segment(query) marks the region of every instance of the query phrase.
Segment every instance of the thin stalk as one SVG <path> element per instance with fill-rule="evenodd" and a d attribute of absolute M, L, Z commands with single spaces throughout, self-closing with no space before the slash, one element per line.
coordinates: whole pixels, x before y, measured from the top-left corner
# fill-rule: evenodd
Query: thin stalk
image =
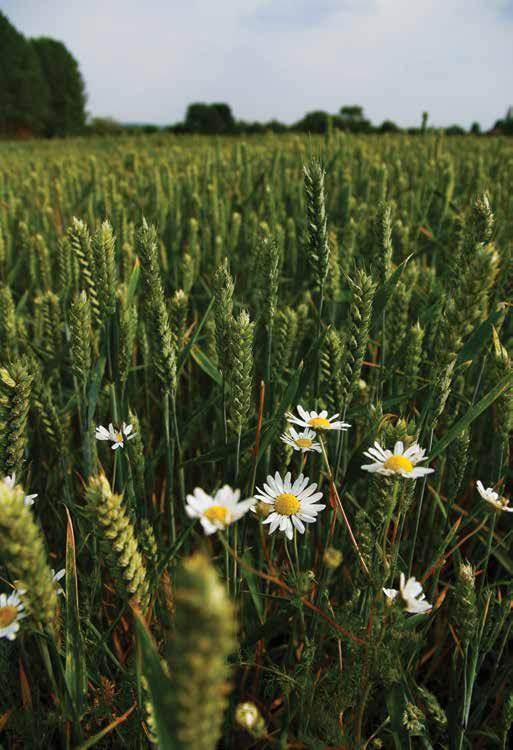
<path fill-rule="evenodd" d="M 368 568 L 362 556 L 356 539 L 354 535 L 337 490 L 335 485 L 332 471 L 326 451 L 324 441 L 321 436 L 319 439 L 323 457 L 329 476 L 331 490 L 334 494 L 336 499 L 352 544 L 357 554 L 360 563 L 367 576 L 370 576 Z"/>
<path fill-rule="evenodd" d="M 408 567 L 408 577 L 410 577 L 412 569 L 416 543 L 419 529 L 423 502 L 428 474 L 423 477 L 421 492 L 417 507 L 417 511 L 415 521 L 415 525 Z M 432 427 L 430 433 L 428 452 L 428 455 L 431 451 L 434 435 L 434 427 Z"/>

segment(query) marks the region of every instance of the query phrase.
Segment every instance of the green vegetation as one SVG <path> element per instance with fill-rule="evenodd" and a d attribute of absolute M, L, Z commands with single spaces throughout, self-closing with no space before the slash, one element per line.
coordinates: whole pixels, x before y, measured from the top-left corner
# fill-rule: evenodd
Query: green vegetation
<path fill-rule="evenodd" d="M 63 43 L 46 37 L 27 41 L 10 23 L 4 14 L 0 11 L 0 121 L 0 135 L 27 137 L 32 135 L 61 136 L 83 132 L 85 125 L 85 89 L 77 62 Z"/>
<path fill-rule="evenodd" d="M 507 138 L 448 137 L 428 131 L 426 115 L 421 136 L 358 135 L 329 128 L 324 137 L 178 138 L 168 135 L 0 143 L 0 746 L 75 750 L 160 747 L 164 750 L 324 748 L 474 750 L 508 747 L 513 713 L 513 578 L 510 438 L 513 425 L 513 193 L 513 147 Z M 350 110 L 342 115 L 360 123 L 362 113 Z"/>

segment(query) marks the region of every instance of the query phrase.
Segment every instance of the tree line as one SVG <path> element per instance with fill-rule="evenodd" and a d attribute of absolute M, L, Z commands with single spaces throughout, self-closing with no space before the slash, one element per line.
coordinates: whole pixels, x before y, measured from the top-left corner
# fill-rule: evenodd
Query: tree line
<path fill-rule="evenodd" d="M 298 132 L 317 134 L 326 134 L 336 129 L 359 134 L 406 132 L 412 134 L 422 133 L 429 129 L 428 114 L 424 112 L 419 126 L 402 129 L 395 123 L 388 119 L 376 126 L 365 116 L 364 109 L 359 105 L 342 106 L 336 115 L 320 110 L 310 112 L 291 126 L 274 119 L 268 122 L 250 122 L 236 119 L 228 103 L 209 103 L 197 102 L 188 106 L 184 120 L 172 125 L 161 127 L 150 124 L 132 124 L 124 125 L 109 118 L 94 118 L 90 124 L 90 131 L 99 135 L 114 135 L 128 132 L 135 133 L 150 133 L 166 131 L 177 134 L 236 135 L 256 135 L 271 132 L 277 133 Z M 489 133 L 513 135 L 513 108 L 510 108 L 504 118 L 496 121 Z M 480 123 L 474 122 L 468 130 L 457 124 L 444 128 L 446 135 L 463 135 L 467 134 L 482 135 Z"/>
<path fill-rule="evenodd" d="M 62 42 L 46 37 L 27 39 L 12 25 L 4 14 L 0 11 L 0 134 L 10 137 L 39 136 L 50 137 L 84 133 L 86 121 L 86 98 L 84 82 L 77 61 Z"/>

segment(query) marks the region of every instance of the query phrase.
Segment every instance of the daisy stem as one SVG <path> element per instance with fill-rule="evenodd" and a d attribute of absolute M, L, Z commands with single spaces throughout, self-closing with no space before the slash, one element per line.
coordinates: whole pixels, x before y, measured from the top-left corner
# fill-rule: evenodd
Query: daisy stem
<path fill-rule="evenodd" d="M 419 528 L 423 502 L 427 480 L 427 474 L 423 478 L 421 491 L 416 514 L 414 531 L 408 567 L 408 579 L 411 575 L 416 544 Z M 428 454 L 430 453 L 432 446 L 434 434 L 434 425 L 430 432 Z"/>
<path fill-rule="evenodd" d="M 237 441 L 236 456 L 235 479 L 235 481 L 237 481 L 239 473 L 240 452 L 241 442 L 242 427 L 240 425 L 238 432 Z"/>
<path fill-rule="evenodd" d="M 484 561 L 482 573 L 480 578 L 479 591 L 480 594 L 482 590 L 484 585 L 485 578 L 487 577 L 487 570 L 489 562 L 495 529 L 497 516 L 497 511 L 494 509 L 491 521 L 487 545 L 486 554 Z"/>
<path fill-rule="evenodd" d="M 332 471 L 327 454 L 323 438 L 319 435 L 319 439 L 326 468 L 328 472 L 331 487 L 336 499 L 352 544 L 357 554 L 360 563 L 365 573 L 370 576 L 368 568 L 361 554 L 359 547 L 344 509 L 338 492 L 335 485 Z"/>
<path fill-rule="evenodd" d="M 233 546 L 235 553 L 233 560 L 233 582 L 234 596 L 237 597 L 238 591 L 237 579 L 238 575 L 238 568 L 237 557 L 239 553 L 238 546 L 238 528 L 236 523 L 233 529 Z"/>
<path fill-rule="evenodd" d="M 482 591 L 487 572 L 491 551 L 497 516 L 497 511 L 494 509 L 492 520 L 490 526 L 490 531 L 488 539 L 486 554 L 482 573 L 479 586 L 479 593 Z M 499 455 L 497 477 L 497 481 L 499 481 L 501 476 L 504 452 L 504 444 L 502 441 Z"/>
<path fill-rule="evenodd" d="M 300 561 L 299 556 L 297 538 L 297 531 L 294 527 L 294 535 L 293 539 L 294 543 L 294 549 L 297 568 L 298 575 L 300 573 L 301 569 Z"/>
<path fill-rule="evenodd" d="M 295 573 L 296 580 L 299 572 L 293 562 L 290 553 L 288 546 L 288 538 L 284 535 L 285 552 L 290 565 L 291 572 Z"/>
<path fill-rule="evenodd" d="M 340 468 L 341 461 L 343 453 L 344 446 L 345 430 L 340 430 L 337 435 L 336 454 L 335 470 L 334 481 L 336 482 L 338 479 L 338 475 Z M 347 413 L 347 402 L 344 406 L 342 417 L 342 421 L 345 422 Z"/>

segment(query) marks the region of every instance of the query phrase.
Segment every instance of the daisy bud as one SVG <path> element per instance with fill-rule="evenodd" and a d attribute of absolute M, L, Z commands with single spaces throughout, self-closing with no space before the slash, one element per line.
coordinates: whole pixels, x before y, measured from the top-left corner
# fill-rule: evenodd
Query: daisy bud
<path fill-rule="evenodd" d="M 327 568 L 334 570 L 338 568 L 342 564 L 343 560 L 343 553 L 336 548 L 331 546 L 326 548 L 323 554 L 323 561 Z"/>
<path fill-rule="evenodd" d="M 235 720 L 237 724 L 257 739 L 263 737 L 267 732 L 265 722 L 257 706 L 251 702 L 244 702 L 237 705 L 235 713 Z"/>
<path fill-rule="evenodd" d="M 264 519 L 268 517 L 272 511 L 271 505 L 262 501 L 258 501 L 254 507 L 255 511 L 260 518 Z"/>

